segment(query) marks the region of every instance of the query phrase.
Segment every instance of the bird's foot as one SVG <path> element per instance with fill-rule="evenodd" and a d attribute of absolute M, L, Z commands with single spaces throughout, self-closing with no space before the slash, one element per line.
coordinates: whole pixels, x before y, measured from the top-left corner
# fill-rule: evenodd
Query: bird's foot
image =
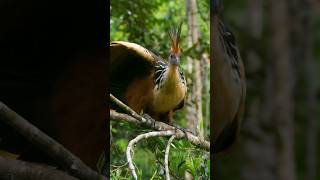
<path fill-rule="evenodd" d="M 143 114 L 142 117 L 146 119 L 147 123 L 147 124 L 151 125 L 151 128 L 155 128 L 155 121 L 151 116 L 147 114 Z"/>
<path fill-rule="evenodd" d="M 187 134 L 187 132 L 193 134 L 193 135 L 197 134 L 193 131 L 187 128 L 183 128 L 178 125 L 173 124 L 172 126 L 177 130 L 177 129 L 180 130 L 185 134 Z"/>

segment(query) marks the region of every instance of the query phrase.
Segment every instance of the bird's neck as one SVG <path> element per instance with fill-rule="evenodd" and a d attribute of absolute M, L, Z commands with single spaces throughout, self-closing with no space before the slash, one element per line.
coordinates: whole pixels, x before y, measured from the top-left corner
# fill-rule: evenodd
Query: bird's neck
<path fill-rule="evenodd" d="M 169 91 L 173 91 L 171 90 L 175 91 L 174 90 L 177 86 L 178 83 L 180 83 L 179 70 L 179 69 L 178 65 L 169 64 L 168 68 L 165 74 L 164 85 L 163 83 L 164 90 Z"/>

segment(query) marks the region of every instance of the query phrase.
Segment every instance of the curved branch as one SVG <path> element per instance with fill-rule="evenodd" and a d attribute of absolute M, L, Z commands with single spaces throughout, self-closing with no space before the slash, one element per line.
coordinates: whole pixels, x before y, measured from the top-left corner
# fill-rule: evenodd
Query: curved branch
<path fill-rule="evenodd" d="M 40 150 L 50 157 L 54 159 L 56 163 L 62 166 L 62 168 L 66 170 L 71 174 L 78 178 L 86 180 L 99 179 L 107 179 L 100 175 L 85 164 L 78 158 L 60 144 L 50 137 L 34 126 L 21 116 L 12 110 L 0 101 L 0 120 L 14 129 L 25 138 Z"/>
<path fill-rule="evenodd" d="M 167 131 L 162 131 L 150 132 L 143 134 L 139 135 L 135 138 L 130 141 L 127 147 L 126 153 L 127 157 L 127 161 L 128 161 L 129 168 L 135 180 L 138 180 L 137 175 L 135 171 L 135 167 L 134 167 L 131 155 L 132 147 L 139 141 L 143 139 L 146 139 L 151 137 L 162 136 L 171 136 L 175 134 L 175 131 L 169 130 Z"/>
<path fill-rule="evenodd" d="M 76 178 L 66 173 L 51 166 L 47 166 L 41 165 L 34 163 L 2 157 L 0 155 L 0 176 L 2 180 L 23 179 L 44 180 L 42 179 L 51 180 L 55 180 L 59 179 L 68 180 L 78 180 L 78 178 Z"/>
<path fill-rule="evenodd" d="M 172 135 L 168 141 L 167 146 L 165 152 L 165 163 L 164 161 L 166 176 L 166 180 L 170 180 L 169 165 L 168 158 L 169 160 L 169 153 L 171 144 L 175 137 L 175 135 L 173 135 L 173 137 Z"/>
<path fill-rule="evenodd" d="M 153 124 L 148 122 L 144 123 L 136 119 L 129 115 L 121 113 L 115 112 L 117 111 L 110 110 L 110 119 L 113 120 L 121 120 L 126 121 L 130 123 L 135 123 L 133 124 L 144 126 L 148 128 L 160 131 L 168 130 L 172 130 L 176 131 L 176 138 L 185 138 L 192 144 L 198 147 L 207 151 L 210 151 L 210 142 L 207 141 L 200 138 L 201 137 L 196 136 L 189 132 L 184 132 L 181 130 L 162 122 L 157 121 L 153 120 L 154 122 Z"/>

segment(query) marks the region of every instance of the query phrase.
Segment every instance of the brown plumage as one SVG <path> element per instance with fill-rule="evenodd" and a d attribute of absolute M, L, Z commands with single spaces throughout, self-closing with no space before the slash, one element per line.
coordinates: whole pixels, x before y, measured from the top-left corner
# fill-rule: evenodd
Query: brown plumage
<path fill-rule="evenodd" d="M 138 113 L 146 113 L 156 120 L 172 124 L 172 116 L 173 112 L 183 107 L 187 90 L 185 78 L 179 67 L 179 63 L 181 51 L 179 42 L 180 40 L 181 24 L 178 29 L 175 29 L 170 32 L 171 44 L 171 49 L 169 58 L 167 62 L 142 46 L 132 43 L 120 41 L 115 41 L 110 44 L 111 56 L 111 87 L 110 92 Z M 119 110 L 114 104 L 111 104 L 111 108 L 116 108 Z"/>
<path fill-rule="evenodd" d="M 211 100 L 213 105 L 212 124 L 213 150 L 214 154 L 228 149 L 234 143 L 238 135 L 240 129 L 241 121 L 244 112 L 246 89 L 244 66 L 232 32 L 228 29 L 218 17 L 217 12 L 223 8 L 217 3 L 222 2 L 217 0 L 212 3 L 214 7 L 212 8 L 211 31 L 211 51 L 213 60 L 212 69 L 212 91 Z"/>

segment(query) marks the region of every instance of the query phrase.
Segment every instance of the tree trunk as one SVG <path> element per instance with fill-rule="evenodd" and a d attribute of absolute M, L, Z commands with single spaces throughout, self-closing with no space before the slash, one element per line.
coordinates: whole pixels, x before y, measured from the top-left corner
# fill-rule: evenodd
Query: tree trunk
<path fill-rule="evenodd" d="M 271 39 L 270 47 L 272 68 L 274 70 L 272 96 L 269 97 L 274 99 L 273 103 L 272 118 L 276 126 L 276 136 L 278 161 L 277 164 L 277 175 L 279 180 L 296 180 L 295 172 L 294 151 L 294 138 L 293 134 L 294 130 L 293 121 L 294 117 L 293 104 L 294 103 L 293 98 L 294 76 L 293 67 L 291 59 L 291 50 L 289 44 L 290 31 L 289 26 L 290 21 L 288 13 L 288 2 L 284 0 L 272 0 L 270 3 L 270 11 Z"/>
<path fill-rule="evenodd" d="M 242 154 L 241 179 L 246 180 L 267 180 L 276 179 L 276 175 L 274 171 L 276 162 L 276 157 L 273 127 L 273 121 L 270 116 L 272 109 L 272 102 L 271 95 L 273 74 L 273 70 L 270 65 L 264 66 L 261 62 L 266 60 L 258 51 L 261 47 L 255 43 L 254 42 L 262 41 L 261 34 L 262 36 L 263 22 L 263 11 L 262 7 L 263 3 L 262 0 L 248 0 L 248 30 L 251 36 L 252 45 L 248 50 L 246 58 L 246 70 L 248 79 L 247 82 L 247 89 L 252 98 L 248 103 L 247 114 L 246 119 L 244 119 L 242 129 L 243 138 L 242 145 Z M 265 70 L 267 77 L 259 77 L 259 74 Z M 263 42 L 259 44 L 262 46 Z"/>
<path fill-rule="evenodd" d="M 294 54 L 295 60 L 295 64 L 299 71 L 299 80 L 305 88 L 302 95 L 299 99 L 299 103 L 306 103 L 306 108 L 305 119 L 302 119 L 302 124 L 306 123 L 306 128 L 302 130 L 306 133 L 304 146 L 306 147 L 301 151 L 305 154 L 305 180 L 314 180 L 316 177 L 317 164 L 318 126 L 317 122 L 318 118 L 317 111 L 317 75 L 315 69 L 316 64 L 315 59 L 313 52 L 314 48 L 314 33 L 313 29 L 314 25 L 314 17 L 318 16 L 316 9 L 319 8 L 319 3 L 315 0 L 308 0 L 302 1 L 298 0 L 290 1 L 292 6 L 291 15 L 297 19 L 293 20 L 294 24 L 290 25 L 294 28 L 293 36 L 295 44 Z"/>
<path fill-rule="evenodd" d="M 306 133 L 307 131 L 306 138 L 306 180 L 315 180 L 316 175 L 317 153 L 318 138 L 317 137 L 318 131 L 318 127 L 317 120 L 318 122 L 317 109 L 317 87 L 316 89 L 317 76 L 315 72 L 315 65 L 313 53 L 313 32 L 312 30 L 313 22 L 312 18 L 313 16 L 312 2 L 307 0 L 308 1 L 303 1 L 304 5 L 303 4 L 304 15 L 302 28 L 303 26 L 304 42 L 303 41 L 305 65 L 304 70 L 305 76 L 304 76 L 306 84 L 306 96 L 307 104 L 306 102 L 307 110 L 307 126 Z"/>
<path fill-rule="evenodd" d="M 201 72 L 202 67 L 201 66 L 200 59 L 194 59 L 188 56 L 187 60 L 188 68 L 189 66 L 188 73 L 190 78 L 188 80 L 190 81 L 186 82 L 190 85 L 188 86 L 189 92 L 187 102 L 187 115 L 186 115 L 188 122 L 188 128 L 193 130 L 198 131 L 203 128 L 199 128 L 202 123 L 202 87 L 203 85 L 201 79 L 202 79 Z M 188 47 L 191 47 L 199 41 L 199 31 L 198 26 L 197 7 L 196 0 L 186 0 L 186 5 L 188 21 Z M 202 138 L 204 133 L 200 130 L 199 134 Z"/>

